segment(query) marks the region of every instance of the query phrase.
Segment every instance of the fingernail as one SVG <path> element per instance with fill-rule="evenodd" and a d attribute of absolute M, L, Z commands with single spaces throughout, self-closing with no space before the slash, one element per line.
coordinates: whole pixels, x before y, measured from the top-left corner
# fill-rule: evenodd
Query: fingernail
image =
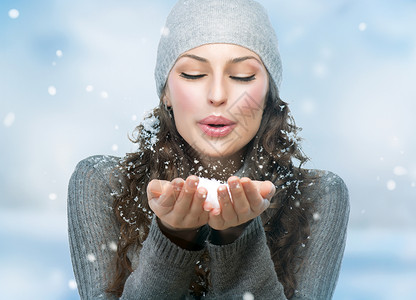
<path fill-rule="evenodd" d="M 214 215 L 216 216 L 220 215 L 221 211 L 220 209 L 214 209 L 213 212 Z"/>
<path fill-rule="evenodd" d="M 162 194 L 158 197 L 153 199 L 158 203 L 161 203 L 166 197 L 166 195 L 164 194 Z"/>
<path fill-rule="evenodd" d="M 196 187 L 198 185 L 197 181 L 193 179 L 189 179 L 187 182 L 188 186 L 191 188 Z"/>
<path fill-rule="evenodd" d="M 181 191 L 183 185 L 179 183 L 174 183 L 174 185 L 173 186 L 175 191 Z"/>
<path fill-rule="evenodd" d="M 206 195 L 204 191 L 198 191 L 199 198 L 200 197 L 204 199 L 206 198 Z"/>
<path fill-rule="evenodd" d="M 218 188 L 219 194 L 221 197 L 226 197 L 227 193 L 227 190 L 225 186 L 221 186 Z"/>
<path fill-rule="evenodd" d="M 268 192 L 267 198 L 271 197 L 274 193 L 275 191 L 275 187 L 273 184 L 272 186 L 269 193 Z"/>
<path fill-rule="evenodd" d="M 240 187 L 239 182 L 238 180 L 232 180 L 234 181 L 230 181 L 229 185 L 232 189 L 237 188 L 239 188 Z"/>
<path fill-rule="evenodd" d="M 205 202 L 204 205 L 204 210 L 208 212 L 211 211 L 212 207 L 212 206 L 209 202 Z"/>

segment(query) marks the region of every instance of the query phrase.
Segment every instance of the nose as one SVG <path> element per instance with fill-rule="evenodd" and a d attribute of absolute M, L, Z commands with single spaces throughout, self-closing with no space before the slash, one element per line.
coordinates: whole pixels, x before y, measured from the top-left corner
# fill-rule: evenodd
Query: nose
<path fill-rule="evenodd" d="M 218 106 L 223 104 L 227 102 L 228 95 L 227 94 L 227 89 L 223 80 L 222 76 L 217 76 L 213 78 L 209 88 L 208 97 L 208 101 L 213 105 Z"/>

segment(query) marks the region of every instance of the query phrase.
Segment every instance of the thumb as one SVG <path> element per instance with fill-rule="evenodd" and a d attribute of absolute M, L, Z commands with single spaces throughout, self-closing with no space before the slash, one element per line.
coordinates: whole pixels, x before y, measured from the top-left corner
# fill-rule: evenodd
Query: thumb
<path fill-rule="evenodd" d="M 155 198 L 159 198 L 159 197 L 163 192 L 166 185 L 167 184 L 170 182 L 163 180 L 152 179 L 147 186 L 147 192 L 148 200 Z"/>
<path fill-rule="evenodd" d="M 260 185 L 260 193 L 263 199 L 267 199 L 270 201 L 273 196 L 275 193 L 276 189 L 273 183 L 272 182 L 267 180 L 268 181 L 261 182 Z"/>

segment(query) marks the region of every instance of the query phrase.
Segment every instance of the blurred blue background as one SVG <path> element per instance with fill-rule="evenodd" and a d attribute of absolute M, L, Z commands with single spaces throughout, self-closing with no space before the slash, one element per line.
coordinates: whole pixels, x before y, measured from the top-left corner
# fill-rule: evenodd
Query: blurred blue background
<path fill-rule="evenodd" d="M 158 104 L 153 75 L 157 45 L 167 14 L 176 1 L 90 0 L 55 1 L 49 0 L 36 1 L 0 0 L 0 192 L 0 288 L 3 299 L 79 299 L 72 271 L 67 238 L 66 197 L 68 180 L 78 161 L 90 155 L 105 154 L 120 156 L 136 149 L 127 138 L 147 110 Z M 278 36 L 284 71 L 281 95 L 289 103 L 297 124 L 303 128 L 304 150 L 312 159 L 306 167 L 331 170 L 343 178 L 350 189 L 351 209 L 347 246 L 341 272 L 334 299 L 413 299 L 416 292 L 416 146 L 415 134 L 416 92 L 416 1 L 408 0 L 329 1 L 317 0 L 270 1 L 260 1 L 267 9 Z"/>

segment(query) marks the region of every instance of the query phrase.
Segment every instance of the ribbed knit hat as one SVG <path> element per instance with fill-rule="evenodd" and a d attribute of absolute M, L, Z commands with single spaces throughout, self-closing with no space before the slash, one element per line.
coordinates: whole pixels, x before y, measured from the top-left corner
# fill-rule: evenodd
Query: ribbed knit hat
<path fill-rule="evenodd" d="M 227 43 L 242 46 L 256 53 L 262 60 L 277 87 L 280 87 L 282 69 L 276 34 L 272 27 L 266 11 L 258 2 L 251 0 L 179 0 L 168 16 L 159 44 L 155 72 L 156 88 L 160 98 L 169 73 L 179 56 L 185 52 L 201 45 L 215 43 Z"/>

